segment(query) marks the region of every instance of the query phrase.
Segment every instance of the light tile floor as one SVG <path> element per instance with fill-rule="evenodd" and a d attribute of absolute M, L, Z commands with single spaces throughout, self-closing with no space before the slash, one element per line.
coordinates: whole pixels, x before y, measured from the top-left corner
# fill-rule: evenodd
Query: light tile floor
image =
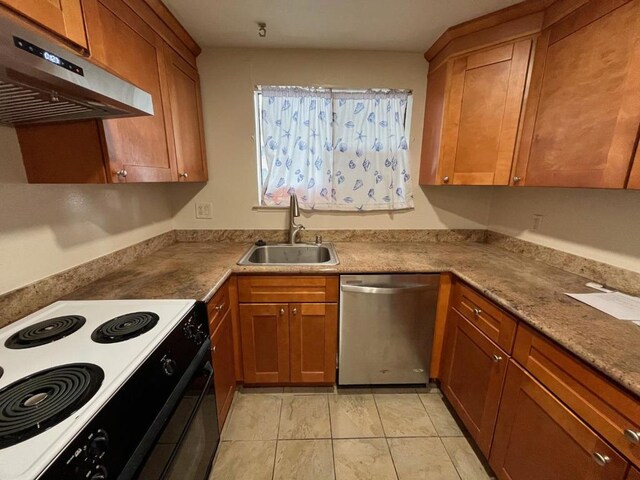
<path fill-rule="evenodd" d="M 443 400 L 439 390 L 431 387 L 422 388 L 346 389 L 300 387 L 285 388 L 240 389 L 236 394 L 215 460 L 210 480 L 447 480 L 489 480 L 491 474 L 479 457 L 471 443 Z"/>

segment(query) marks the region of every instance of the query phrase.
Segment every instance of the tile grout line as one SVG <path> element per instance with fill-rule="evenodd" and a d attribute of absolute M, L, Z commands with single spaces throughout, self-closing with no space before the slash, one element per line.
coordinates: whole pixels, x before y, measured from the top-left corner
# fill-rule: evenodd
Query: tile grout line
<path fill-rule="evenodd" d="M 332 454 L 333 466 L 333 476 L 334 480 L 337 480 L 336 463 L 335 456 L 334 441 L 332 424 L 331 417 L 331 412 L 329 395 L 326 395 L 327 402 L 327 406 L 329 418 L 330 434 L 330 438 Z"/>
<path fill-rule="evenodd" d="M 279 436 L 280 426 L 282 418 L 283 402 L 283 396 L 281 395 L 276 396 L 280 402 L 280 408 L 278 418 L 278 424 L 276 436 L 276 442 L 273 460 L 272 474 L 271 479 L 274 480 L 275 478 L 275 472 L 277 459 L 277 455 L 279 443 Z M 283 391 L 284 393 L 284 388 Z"/>
<path fill-rule="evenodd" d="M 382 427 L 385 443 L 387 447 L 389 453 L 397 480 L 399 479 L 399 475 L 395 464 L 389 443 L 386 431 L 384 426 L 376 399 L 376 395 L 372 393 L 373 398 L 377 413 Z"/>
<path fill-rule="evenodd" d="M 376 407 L 376 411 L 378 415 L 382 429 L 384 438 L 387 438 L 387 434 L 381 416 L 377 403 L 376 399 L 375 394 L 372 393 L 371 396 L 372 395 L 375 407 Z"/>
<path fill-rule="evenodd" d="M 451 454 L 442 440 L 442 437 L 438 437 L 442 445 L 454 468 L 458 477 L 462 480 L 462 475 L 459 470 L 458 467 Z M 453 437 L 449 437 L 447 438 L 451 438 Z"/>

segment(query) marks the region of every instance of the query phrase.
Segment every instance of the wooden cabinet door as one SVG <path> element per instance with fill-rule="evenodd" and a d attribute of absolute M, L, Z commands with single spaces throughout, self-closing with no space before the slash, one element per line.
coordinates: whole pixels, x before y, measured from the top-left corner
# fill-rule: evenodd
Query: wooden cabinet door
<path fill-rule="evenodd" d="M 223 425 L 231 405 L 236 386 L 234 359 L 234 345 L 231 316 L 231 311 L 228 309 L 219 324 L 211 339 L 212 345 L 212 361 L 214 369 L 214 382 L 215 388 L 219 430 L 222 431 Z"/>
<path fill-rule="evenodd" d="M 200 82 L 198 72 L 174 51 L 166 45 L 167 69 L 172 124 L 173 128 L 178 177 L 180 182 L 201 182 L 207 180 L 207 170 L 203 129 L 200 89 Z"/>
<path fill-rule="evenodd" d="M 444 121 L 443 142 L 440 175 L 440 183 L 463 185 L 508 185 L 510 177 L 532 43 L 531 39 L 527 39 L 472 54 L 453 60 L 448 98 Z"/>
<path fill-rule="evenodd" d="M 640 470 L 637 469 L 632 467 L 629 472 L 626 478 L 626 480 L 640 480 Z"/>
<path fill-rule="evenodd" d="M 476 441 L 481 451 L 488 457 L 491 445 L 505 374 L 508 357 L 503 351 L 456 311 L 451 308 L 447 321 L 443 359 L 442 390 Z"/>
<path fill-rule="evenodd" d="M 248 384 L 263 384 L 288 382 L 290 377 L 289 372 L 289 304 L 241 304 L 240 309 L 240 323 L 244 378 L 244 382 Z"/>
<path fill-rule="evenodd" d="M 112 182 L 148 182 L 177 180 L 172 128 L 168 106 L 169 100 L 163 42 L 157 34 L 121 0 L 84 0 L 84 4 L 88 35 L 91 46 L 92 59 L 126 80 L 151 94 L 153 101 L 154 116 L 106 120 L 102 122 L 107 149 Z M 126 169 L 127 177 L 115 173 Z"/>
<path fill-rule="evenodd" d="M 4 4 L 28 18 L 67 40 L 87 50 L 87 42 L 82 10 L 81 0 L 0 0 L 0 4 Z"/>
<path fill-rule="evenodd" d="M 544 32 L 538 42 L 523 129 L 522 141 L 515 173 L 527 186 L 553 186 L 607 188 L 624 188 L 629 171 L 640 121 L 640 0 L 608 2 L 593 0 Z"/>
<path fill-rule="evenodd" d="M 303 304 L 290 304 L 290 354 L 291 382 L 298 383 L 331 383 L 335 382 L 337 343 L 337 304 Z"/>
<path fill-rule="evenodd" d="M 514 362 L 510 361 L 490 458 L 490 464 L 500 480 L 538 480 L 543 479 L 566 480 L 624 480 L 628 465 L 623 458 L 540 384 Z M 601 465 L 596 462 L 596 455 L 600 456 Z"/>

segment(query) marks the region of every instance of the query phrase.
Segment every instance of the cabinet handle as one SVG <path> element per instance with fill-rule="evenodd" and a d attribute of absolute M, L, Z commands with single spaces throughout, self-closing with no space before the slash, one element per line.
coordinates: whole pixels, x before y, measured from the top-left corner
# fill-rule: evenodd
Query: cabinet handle
<path fill-rule="evenodd" d="M 293 308 L 292 313 L 294 314 L 292 315 L 297 315 L 297 308 Z"/>
<path fill-rule="evenodd" d="M 284 315 L 285 311 L 284 308 L 281 308 L 279 312 L 281 314 L 279 315 Z"/>
<path fill-rule="evenodd" d="M 448 176 L 444 176 L 446 177 L 443 177 L 442 181 L 444 182 L 442 183 L 449 183 L 450 177 Z"/>
<path fill-rule="evenodd" d="M 127 169 L 121 169 L 115 172 L 118 177 L 125 178 L 127 177 L 128 173 L 126 170 Z"/>
<path fill-rule="evenodd" d="M 596 463 L 600 466 L 604 466 L 607 464 L 611 462 L 611 458 L 606 455 L 602 454 L 598 452 L 595 452 L 592 456 Z"/>
<path fill-rule="evenodd" d="M 476 317 L 480 316 L 482 314 L 482 310 L 476 307 L 477 308 L 473 308 L 473 312 Z"/>
<path fill-rule="evenodd" d="M 215 353 L 216 351 L 216 346 L 212 346 L 212 352 Z"/>
<path fill-rule="evenodd" d="M 629 429 L 626 429 L 624 432 L 625 437 L 632 443 L 635 444 L 640 444 L 640 432 Z"/>
<path fill-rule="evenodd" d="M 215 311 L 219 312 L 225 307 L 225 303 L 223 302 L 215 307 Z"/>
<path fill-rule="evenodd" d="M 181 172 L 180 174 L 179 172 L 179 177 L 186 178 L 184 179 L 188 178 L 188 173 L 186 172 Z"/>
<path fill-rule="evenodd" d="M 517 176 L 514 176 L 513 179 L 513 183 L 519 183 L 521 181 L 521 177 Z"/>
<path fill-rule="evenodd" d="M 494 362 L 496 363 L 500 363 L 498 362 L 502 361 L 503 357 L 499 355 L 495 354 L 492 357 Z"/>

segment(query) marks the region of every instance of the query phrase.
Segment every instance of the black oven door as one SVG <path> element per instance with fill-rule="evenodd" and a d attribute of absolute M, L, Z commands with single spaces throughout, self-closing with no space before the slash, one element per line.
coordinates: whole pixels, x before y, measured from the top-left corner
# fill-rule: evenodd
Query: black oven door
<path fill-rule="evenodd" d="M 139 480 L 206 480 L 211 468 L 211 463 L 219 442 L 215 392 L 213 380 L 213 370 L 207 355 L 193 377 L 168 421 L 141 469 L 135 478 Z"/>

